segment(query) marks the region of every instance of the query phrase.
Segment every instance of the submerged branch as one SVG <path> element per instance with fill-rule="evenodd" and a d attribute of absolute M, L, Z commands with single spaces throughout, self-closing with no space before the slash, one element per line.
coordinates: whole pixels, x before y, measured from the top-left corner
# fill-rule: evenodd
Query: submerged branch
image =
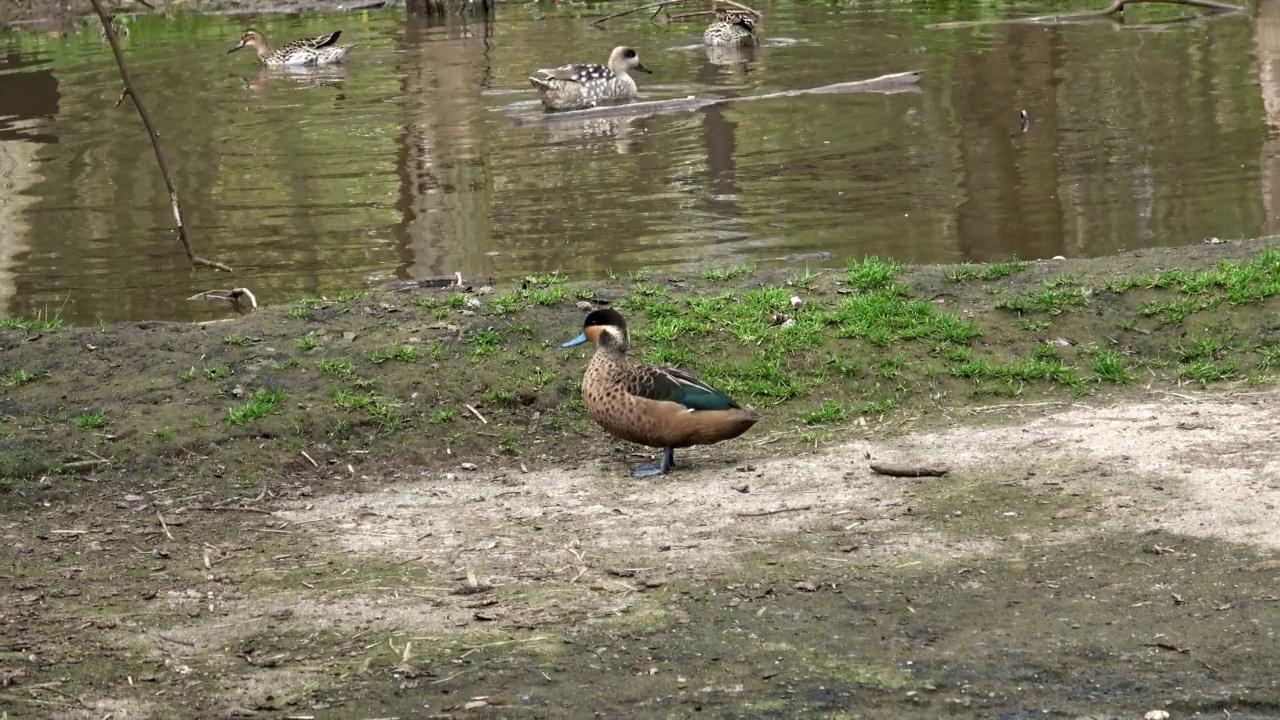
<path fill-rule="evenodd" d="M 650 18 L 651 22 L 669 6 L 691 3 L 703 4 L 705 0 L 658 0 L 604 16 L 593 21 L 591 25 L 598 28 L 609 20 L 629 15 L 654 8 L 654 12 Z M 736 0 L 711 0 L 712 10 L 687 13 L 675 17 L 682 19 L 696 16 L 714 14 L 714 5 L 719 4 L 725 4 L 752 15 L 758 20 L 764 18 L 760 12 Z M 668 21 L 675 21 L 674 17 L 668 15 Z"/>
<path fill-rule="evenodd" d="M 1121 14 L 1128 4 L 1155 3 L 1181 5 L 1209 10 L 1208 15 L 1223 15 L 1244 12 L 1246 8 L 1213 0 L 1114 0 L 1109 7 L 1098 11 L 1085 11 L 1038 16 L 992 20 L 946 22 L 929 25 L 929 29 L 954 29 L 979 26 L 1006 24 L 1033 24 L 1089 21 L 1105 19 L 1117 20 L 1116 15 Z"/>
<path fill-rule="evenodd" d="M 839 83 L 812 88 L 782 91 L 739 97 L 691 97 L 601 106 L 584 109 L 514 117 L 516 125 L 547 124 L 564 121 L 577 121 L 613 117 L 625 117 L 697 110 L 704 107 L 728 103 L 739 103 L 804 95 L 866 92 L 891 93 L 920 91 L 918 85 L 923 71 L 910 71 L 889 74 L 865 80 Z"/>
<path fill-rule="evenodd" d="M 156 158 L 157 162 L 170 196 L 171 207 L 177 227 L 179 236 L 192 267 L 202 266 L 230 272 L 232 268 L 222 263 L 205 259 L 197 255 L 191 246 L 182 214 L 179 195 L 168 167 L 158 133 L 147 109 L 134 87 L 125 59 L 112 25 L 112 18 L 103 8 L 100 0 L 89 0 L 104 28 L 105 36 L 111 47 L 124 87 L 117 106 L 127 97 L 131 99 L 148 133 Z"/>

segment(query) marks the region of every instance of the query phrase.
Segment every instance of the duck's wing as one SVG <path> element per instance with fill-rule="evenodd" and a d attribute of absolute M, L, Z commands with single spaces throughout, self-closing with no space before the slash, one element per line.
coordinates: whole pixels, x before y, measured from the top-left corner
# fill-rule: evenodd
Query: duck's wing
<path fill-rule="evenodd" d="M 328 34 L 312 38 L 304 38 L 293 41 L 285 45 L 280 49 L 318 49 L 330 46 L 336 43 L 342 31 L 338 30 Z"/>
<path fill-rule="evenodd" d="M 643 366 L 634 368 L 627 389 L 631 394 L 650 400 L 672 402 L 679 404 L 691 410 L 727 410 L 741 407 L 726 394 L 689 374 L 674 368 L 664 367 Z"/>
<path fill-rule="evenodd" d="M 567 65 L 556 68 L 539 69 L 537 72 L 542 74 L 548 78 L 571 82 L 583 83 L 594 80 L 609 79 L 614 75 L 607 67 L 597 64 L 585 63 Z"/>

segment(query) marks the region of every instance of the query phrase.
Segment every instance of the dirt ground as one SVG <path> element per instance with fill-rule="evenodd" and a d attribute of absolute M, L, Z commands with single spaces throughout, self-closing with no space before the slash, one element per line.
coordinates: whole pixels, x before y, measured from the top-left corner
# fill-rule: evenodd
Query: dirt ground
<path fill-rule="evenodd" d="M 1280 413 L 1270 351 L 1278 345 L 1276 265 L 1256 242 L 1031 266 L 987 280 L 959 278 L 983 269 L 909 268 L 898 279 L 910 294 L 982 328 L 965 354 L 922 338 L 888 345 L 834 336 L 786 357 L 792 376 L 829 372 L 786 399 L 733 359 L 767 352 L 738 342 L 747 330 L 726 320 L 699 372 L 721 373 L 768 414 L 756 429 L 732 443 L 680 452 L 672 475 L 640 482 L 626 473 L 640 448 L 609 440 L 586 419 L 575 391 L 587 354 L 557 347 L 579 329 L 584 308 L 610 299 L 629 315 L 637 354 L 658 344 L 669 312 L 732 292 L 748 299 L 794 292 L 819 328 L 863 296 L 867 266 L 841 271 L 625 279 L 585 286 L 532 278 L 521 287 L 307 299 L 225 322 L 191 326 L 159 323 L 61 329 L 35 323 L 0 332 L 0 588 L 0 710 L 6 718 L 281 717 L 814 717 L 1134 718 L 1159 709 L 1174 717 L 1280 718 Z M 980 379 L 973 368 L 1044 356 L 1060 346 L 1058 381 L 1023 371 Z M 1193 294 L 1213 273 L 1242 275 L 1259 292 L 1235 304 Z M 904 478 L 874 474 L 871 463 L 947 467 L 943 477 Z M 1107 384 L 1097 347 L 1107 337 L 1133 377 Z M 1205 299 L 1186 320 L 1157 319 L 1184 296 Z M 836 374 L 832 352 L 863 357 L 861 367 Z M 663 351 L 691 353 L 711 341 L 683 338 Z M 1081 302 L 1061 305 L 1053 294 L 1071 285 Z M 1155 280 L 1176 268 L 1182 291 Z M 784 343 L 780 326 L 760 342 Z"/>

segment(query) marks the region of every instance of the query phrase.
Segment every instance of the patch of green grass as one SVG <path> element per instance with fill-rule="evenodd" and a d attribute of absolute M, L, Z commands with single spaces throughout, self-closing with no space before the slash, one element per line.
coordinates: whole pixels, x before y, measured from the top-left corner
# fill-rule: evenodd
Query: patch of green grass
<path fill-rule="evenodd" d="M 202 372 L 206 379 L 213 381 L 218 381 L 224 379 L 230 375 L 231 369 L 228 364 L 223 363 L 218 365 L 204 367 Z"/>
<path fill-rule="evenodd" d="M 1053 290 L 1072 287 L 1080 280 L 1080 275 L 1059 274 L 1055 274 L 1041 283 L 1045 289 Z"/>
<path fill-rule="evenodd" d="M 458 411 L 451 409 L 439 409 L 428 415 L 427 420 L 429 424 L 439 425 L 453 422 L 457 420 L 459 416 Z"/>
<path fill-rule="evenodd" d="M 60 315 L 60 311 L 55 311 L 51 314 L 46 311 L 40 311 L 33 317 L 27 318 L 12 316 L 0 316 L 0 328 L 18 330 L 23 330 L 29 332 L 38 332 L 55 330 L 63 327 L 64 323 Z"/>
<path fill-rule="evenodd" d="M 316 336 L 309 334 L 298 339 L 296 343 L 298 349 L 305 351 L 309 351 L 317 348 L 320 344 L 319 340 Z"/>
<path fill-rule="evenodd" d="M 891 395 L 882 398 L 876 401 L 868 401 L 859 405 L 858 409 L 858 413 L 862 415 L 875 416 L 882 416 L 890 413 L 900 404 L 900 398 L 896 395 Z"/>
<path fill-rule="evenodd" d="M 175 430 L 168 428 L 159 428 L 153 431 L 154 437 L 158 440 L 165 442 L 172 440 L 177 435 Z"/>
<path fill-rule="evenodd" d="M 875 372 L 878 377 L 888 379 L 892 379 L 901 375 L 906 359 L 902 354 L 883 359 L 876 367 Z"/>
<path fill-rule="evenodd" d="M 516 400 L 514 393 L 501 389 L 495 388 L 483 393 L 482 398 L 486 403 L 498 405 L 514 405 Z"/>
<path fill-rule="evenodd" d="M 243 406 L 229 409 L 225 419 L 228 424 L 234 426 L 243 425 L 250 421 L 258 419 L 279 411 L 285 393 L 283 389 L 276 389 L 272 390 L 257 390 Z"/>
<path fill-rule="evenodd" d="M 805 291 L 812 291 L 817 286 L 819 275 L 806 266 L 805 271 L 788 279 L 786 283 L 789 287 L 793 287 Z"/>
<path fill-rule="evenodd" d="M 298 305 L 288 310 L 287 317 L 294 319 L 300 319 L 309 317 L 312 308 L 304 305 Z"/>
<path fill-rule="evenodd" d="M 1079 382 L 1075 368 L 1060 359 L 1028 358 L 1008 363 L 996 363 L 986 359 L 974 359 L 952 368 L 951 373 L 952 377 L 989 380 L 1004 379 L 1026 381 L 1049 380 L 1072 387 L 1078 386 Z"/>
<path fill-rule="evenodd" d="M 1145 303 L 1139 308 L 1138 313 L 1146 317 L 1160 316 L 1160 320 L 1165 324 L 1174 325 L 1182 324 L 1190 315 L 1202 309 L 1203 301 L 1189 296 L 1184 296 L 1170 301 L 1152 300 Z"/>
<path fill-rule="evenodd" d="M 641 280 L 634 283 L 632 287 L 632 293 L 637 296 L 642 297 L 660 297 L 668 294 L 667 288 L 658 284 Z"/>
<path fill-rule="evenodd" d="M 107 426 L 110 421 L 106 412 L 84 412 L 72 418 L 71 422 L 77 427 L 86 430 L 99 429 Z"/>
<path fill-rule="evenodd" d="M 857 376 L 861 370 L 861 363 L 855 358 L 848 358 L 832 355 L 827 361 L 827 366 L 842 376 L 852 378 Z"/>
<path fill-rule="evenodd" d="M 466 305 L 468 298 L 467 294 L 463 293 L 455 293 L 444 299 L 443 303 L 447 308 L 456 310 L 464 308 Z"/>
<path fill-rule="evenodd" d="M 875 256 L 871 256 L 861 260 L 851 259 L 846 262 L 847 272 L 846 281 L 850 287 L 862 290 L 880 290 L 888 288 L 891 282 L 901 275 L 904 269 L 902 264 L 892 260 L 882 260 Z"/>
<path fill-rule="evenodd" d="M 189 382 L 195 380 L 197 376 L 197 371 L 195 367 L 191 366 L 179 375 L 179 380 L 182 382 Z"/>
<path fill-rule="evenodd" d="M 21 369 L 14 369 L 0 374 L 0 386 L 8 388 L 17 388 L 47 377 L 47 373 L 43 371 L 39 371 L 34 373 Z"/>
<path fill-rule="evenodd" d="M 1024 271 L 1034 264 L 1029 261 L 1023 261 L 1015 259 L 1009 261 L 985 264 L 978 266 L 968 263 L 963 264 L 943 273 L 944 278 L 956 282 L 962 282 L 979 279 L 986 281 L 992 281 L 1002 279 Z"/>
<path fill-rule="evenodd" d="M 496 353 L 498 346 L 503 340 L 505 336 L 502 331 L 494 329 L 477 330 L 471 337 L 471 342 L 472 348 L 469 355 L 474 359 L 492 355 Z"/>
<path fill-rule="evenodd" d="M 395 360 L 407 363 L 416 363 L 418 358 L 416 348 L 409 345 L 399 345 L 388 349 L 379 348 L 370 352 L 369 359 L 373 364 L 380 364 L 390 360 Z"/>
<path fill-rule="evenodd" d="M 1084 292 L 1078 289 L 1046 289 L 1023 294 L 1013 295 L 996 302 L 995 307 L 999 309 L 1005 309 L 1020 313 L 1039 311 L 1054 315 L 1060 314 L 1068 308 L 1087 305 L 1088 300 Z"/>
<path fill-rule="evenodd" d="M 1132 381 L 1133 377 L 1127 364 L 1121 356 L 1113 350 L 1105 349 L 1100 349 L 1092 352 L 1090 361 L 1092 370 L 1097 379 L 1101 381 L 1119 384 L 1126 384 Z"/>
<path fill-rule="evenodd" d="M 883 347 L 905 340 L 930 340 L 964 346 L 982 334 L 974 323 L 961 319 L 957 314 L 937 311 L 933 304 L 904 295 L 894 289 L 847 297 L 839 301 L 834 311 L 825 319 L 836 326 L 834 330 L 837 337 L 858 338 Z"/>
<path fill-rule="evenodd" d="M 358 290 L 349 290 L 341 293 L 334 300 L 339 303 L 345 303 L 364 298 L 368 291 Z"/>
<path fill-rule="evenodd" d="M 330 391 L 330 396 L 339 408 L 350 410 L 362 410 L 372 405 L 374 401 L 370 397 L 353 393 L 339 387 L 332 387 Z"/>
<path fill-rule="evenodd" d="M 1018 325 L 1019 329 L 1029 332 L 1042 332 L 1046 331 L 1052 326 L 1052 322 L 1047 319 L 1032 319 L 1024 317 L 1018 317 Z"/>
<path fill-rule="evenodd" d="M 1260 347 L 1256 348 L 1256 352 L 1260 357 L 1258 369 L 1263 371 L 1270 370 L 1274 368 L 1280 368 L 1280 343 L 1269 347 Z"/>
<path fill-rule="evenodd" d="M 847 408 L 839 403 L 828 401 L 824 401 L 817 410 L 804 413 L 801 417 L 807 425 L 817 425 L 843 421 L 848 418 L 849 412 Z"/>
<path fill-rule="evenodd" d="M 382 430 L 389 432 L 396 430 L 400 427 L 403 421 L 398 412 L 394 407 L 389 404 L 382 402 L 375 402 L 371 407 L 367 408 L 367 413 Z"/>
<path fill-rule="evenodd" d="M 546 286 L 566 284 L 569 280 L 568 276 L 564 275 L 558 272 L 536 274 L 525 276 L 524 282 L 528 284 Z"/>
<path fill-rule="evenodd" d="M 745 264 L 721 268 L 712 268 L 699 271 L 698 278 L 709 281 L 725 281 L 751 274 L 755 269 L 753 266 Z"/>
<path fill-rule="evenodd" d="M 354 374 L 356 368 L 353 362 L 344 358 L 333 358 L 316 363 L 318 370 L 324 375 L 332 377 L 342 377 Z"/>
<path fill-rule="evenodd" d="M 1188 343 L 1176 343 L 1171 350 L 1181 363 L 1187 363 L 1199 360 L 1209 360 L 1219 357 L 1226 348 L 1226 343 L 1222 338 L 1205 337 L 1195 339 Z"/>
<path fill-rule="evenodd" d="M 1204 359 L 1195 360 L 1180 370 L 1179 376 L 1204 383 L 1233 379 L 1239 375 L 1239 366 L 1235 360 L 1213 360 Z"/>
<path fill-rule="evenodd" d="M 234 334 L 223 337 L 223 343 L 225 344 L 243 347 L 253 344 L 254 340 L 249 336 L 242 334 Z"/>
<path fill-rule="evenodd" d="M 271 368 L 276 371 L 280 371 L 291 368 L 300 366 L 301 362 L 298 358 L 290 358 L 282 362 L 277 362 L 272 364 Z"/>

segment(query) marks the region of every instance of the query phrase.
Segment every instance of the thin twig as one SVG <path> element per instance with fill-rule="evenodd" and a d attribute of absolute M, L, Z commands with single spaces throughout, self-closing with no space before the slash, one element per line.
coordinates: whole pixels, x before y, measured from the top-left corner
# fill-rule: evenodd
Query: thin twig
<path fill-rule="evenodd" d="M 160 524 L 166 536 L 170 541 L 175 539 L 170 531 L 168 526 L 159 510 L 157 510 L 156 513 Z"/>
<path fill-rule="evenodd" d="M 304 450 L 301 451 L 301 453 L 314 467 L 318 467 L 318 463 Z"/>
<path fill-rule="evenodd" d="M 477 409 L 469 404 L 465 404 L 464 406 L 479 419 L 480 419 L 482 423 L 487 425 L 488 423 L 487 419 L 482 416 Z"/>
<path fill-rule="evenodd" d="M 738 513 L 737 517 L 760 517 L 773 515 L 790 512 L 795 512 L 811 510 L 813 505 L 806 505 L 795 507 L 785 507 L 772 510 L 757 512 Z"/>
<path fill-rule="evenodd" d="M 666 6 L 688 2 L 690 0 L 661 0 L 658 2 L 650 3 L 602 17 L 590 23 L 596 27 L 602 26 L 606 21 L 652 8 L 656 8 L 660 10 Z"/>
<path fill-rule="evenodd" d="M 159 168 L 169 192 L 171 205 L 179 236 L 192 268 L 203 266 L 229 272 L 233 271 L 230 267 L 222 263 L 202 258 L 195 253 L 191 245 L 181 211 L 179 195 L 168 167 L 158 133 L 147 109 L 139 96 L 133 83 L 122 51 L 112 25 L 112 19 L 103 8 L 100 0 L 90 1 L 104 28 L 105 34 L 114 55 L 124 87 L 117 106 L 121 103 L 126 95 L 131 98 L 148 133 Z"/>
<path fill-rule="evenodd" d="M 186 510 L 221 512 L 243 512 L 266 515 L 272 515 L 271 511 L 261 509 L 244 507 L 203 506 L 188 506 Z"/>

